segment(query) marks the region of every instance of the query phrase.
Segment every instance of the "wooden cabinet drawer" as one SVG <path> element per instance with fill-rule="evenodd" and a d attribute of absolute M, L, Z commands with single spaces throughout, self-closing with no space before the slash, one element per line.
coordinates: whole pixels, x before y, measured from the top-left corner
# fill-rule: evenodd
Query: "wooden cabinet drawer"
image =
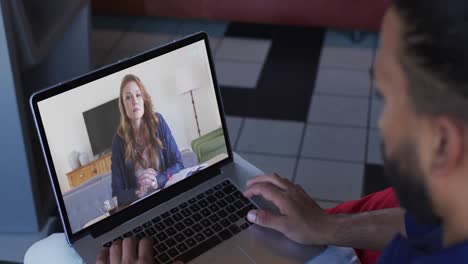
<path fill-rule="evenodd" d="M 67 173 L 69 184 L 72 188 L 77 186 L 83 183 L 93 177 L 97 175 L 102 175 L 107 173 L 111 171 L 111 154 L 106 154 L 97 160 L 92 162 L 77 169 L 71 172 Z"/>
<path fill-rule="evenodd" d="M 68 174 L 69 182 L 70 180 L 70 186 L 75 187 L 79 185 L 88 180 L 96 175 L 97 175 L 97 170 L 95 169 L 96 165 L 92 164 L 80 168 L 80 169 Z"/>

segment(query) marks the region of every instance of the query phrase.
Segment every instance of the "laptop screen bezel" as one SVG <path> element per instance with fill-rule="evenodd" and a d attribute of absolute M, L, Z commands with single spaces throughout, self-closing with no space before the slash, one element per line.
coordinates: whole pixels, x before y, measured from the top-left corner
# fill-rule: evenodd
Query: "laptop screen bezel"
<path fill-rule="evenodd" d="M 195 34 L 171 43 L 134 56 L 105 67 L 101 68 L 83 76 L 56 85 L 33 94 L 30 99 L 30 105 L 33 113 L 36 129 L 38 132 L 48 171 L 54 191 L 56 200 L 60 211 L 63 225 L 69 242 L 73 243 L 89 233 L 95 237 L 101 235 L 149 210 L 162 203 L 167 201 L 188 190 L 216 176 L 219 172 L 221 167 L 229 163 L 233 162 L 233 154 L 227 129 L 223 105 L 217 80 L 210 47 L 208 40 L 208 35 L 204 32 L 200 32 Z M 228 155 L 227 158 L 171 186 L 140 201 L 135 204 L 116 213 L 90 226 L 73 233 L 68 216 L 49 147 L 38 106 L 38 103 L 42 101 L 57 95 L 71 90 L 104 77 L 128 68 L 182 48 L 202 40 L 204 41 L 210 67 L 212 80 L 214 88 Z"/>

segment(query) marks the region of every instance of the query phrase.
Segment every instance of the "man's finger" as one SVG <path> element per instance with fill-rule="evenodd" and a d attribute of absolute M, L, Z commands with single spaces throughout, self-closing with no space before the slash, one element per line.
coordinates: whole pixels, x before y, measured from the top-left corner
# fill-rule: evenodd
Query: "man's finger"
<path fill-rule="evenodd" d="M 138 259 L 140 260 L 144 260 L 146 264 L 147 263 L 151 263 L 153 258 L 154 253 L 152 247 L 153 243 L 152 239 L 146 237 L 146 238 L 143 239 L 139 241 L 138 254 Z"/>
<path fill-rule="evenodd" d="M 122 241 L 118 240 L 118 241 L 113 242 L 111 247 L 110 250 L 110 263 L 121 263 L 122 257 Z"/>
<path fill-rule="evenodd" d="M 247 215 L 247 219 L 251 222 L 264 227 L 270 228 L 276 230 L 280 232 L 284 232 L 285 228 L 285 225 L 284 216 L 276 215 L 264 210 L 250 210 Z"/>
<path fill-rule="evenodd" d="M 258 183 L 251 186 L 245 190 L 243 194 L 248 198 L 258 195 L 271 202 L 283 213 L 287 207 L 287 203 L 284 191 L 280 189 L 274 185 L 270 183 Z"/>
<path fill-rule="evenodd" d="M 125 238 L 122 244 L 122 262 L 127 263 L 134 263 L 137 258 L 137 243 L 136 239 L 132 237 L 127 237 L 129 238 Z"/>
<path fill-rule="evenodd" d="M 96 264 L 108 264 L 109 254 L 109 249 L 107 248 L 103 248 L 100 252 L 96 260 Z"/>
<path fill-rule="evenodd" d="M 283 178 L 282 178 L 278 175 L 274 173 L 274 174 L 265 175 L 261 175 L 256 177 L 252 179 L 247 182 L 247 186 L 249 187 L 257 183 L 270 183 L 283 190 L 287 190 L 290 186 L 289 182 Z"/>

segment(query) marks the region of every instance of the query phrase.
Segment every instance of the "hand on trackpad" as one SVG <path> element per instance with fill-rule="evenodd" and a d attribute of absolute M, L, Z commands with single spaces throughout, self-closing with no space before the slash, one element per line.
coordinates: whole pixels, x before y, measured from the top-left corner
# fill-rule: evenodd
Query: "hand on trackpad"
<path fill-rule="evenodd" d="M 324 245 L 330 240 L 330 236 L 334 228 L 334 216 L 326 214 L 319 206 L 306 192 L 301 186 L 293 183 L 287 179 L 281 177 L 276 174 L 259 176 L 252 179 L 247 182 L 247 188 L 243 194 L 248 198 L 260 196 L 274 205 L 268 208 L 253 210 L 249 211 L 247 217 L 249 221 L 261 226 L 273 229 L 280 232 L 290 239 L 300 244 L 313 245 Z"/>
<path fill-rule="evenodd" d="M 276 205 L 270 201 L 266 199 L 260 195 L 256 195 L 258 196 L 253 196 L 251 199 L 262 209 L 268 211 L 273 214 L 278 215 L 280 214 L 280 211 Z"/>

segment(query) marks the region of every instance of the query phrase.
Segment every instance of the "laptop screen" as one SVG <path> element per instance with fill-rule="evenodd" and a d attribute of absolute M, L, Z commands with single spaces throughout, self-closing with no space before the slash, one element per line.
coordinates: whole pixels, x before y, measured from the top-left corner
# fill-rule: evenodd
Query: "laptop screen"
<path fill-rule="evenodd" d="M 204 39 L 173 51 L 38 102 L 38 108 L 71 229 L 75 233 L 172 185 L 210 166 L 228 158 L 228 152 L 206 47 Z"/>

